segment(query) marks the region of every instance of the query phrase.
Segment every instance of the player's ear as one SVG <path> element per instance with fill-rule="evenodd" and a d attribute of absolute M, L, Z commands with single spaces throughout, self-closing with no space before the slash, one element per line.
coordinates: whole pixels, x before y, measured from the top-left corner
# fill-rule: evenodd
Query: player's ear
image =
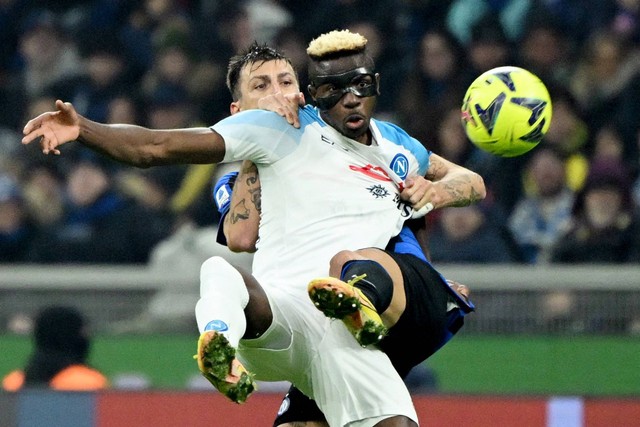
<path fill-rule="evenodd" d="M 376 91 L 376 93 L 379 97 L 380 93 L 380 75 L 379 73 L 375 73 Z"/>
<path fill-rule="evenodd" d="M 235 101 L 230 104 L 230 114 L 233 115 L 241 111 L 242 110 L 239 101 Z"/>

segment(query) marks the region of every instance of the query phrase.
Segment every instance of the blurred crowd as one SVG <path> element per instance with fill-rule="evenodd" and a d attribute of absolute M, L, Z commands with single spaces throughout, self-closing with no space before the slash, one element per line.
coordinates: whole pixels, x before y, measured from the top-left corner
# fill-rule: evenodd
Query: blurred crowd
<path fill-rule="evenodd" d="M 93 120 L 112 123 L 135 123 L 158 129 L 210 125 L 228 115 L 231 99 L 225 86 L 226 65 L 230 56 L 257 40 L 279 47 L 299 67 L 301 88 L 306 88 L 305 47 L 314 36 L 338 28 L 348 28 L 365 36 L 382 78 L 376 117 L 398 123 L 431 150 L 484 176 L 490 194 L 477 206 L 443 210 L 427 216 L 432 261 L 439 263 L 631 263 L 640 261 L 640 19 L 640 0 L 317 0 L 313 2 L 279 0 L 0 0 L 0 263 L 148 263 L 162 257 L 159 248 L 170 254 L 198 243 L 199 230 L 210 230 L 219 220 L 211 199 L 211 181 L 222 172 L 210 165 L 160 167 L 143 170 L 121 165 L 73 144 L 64 147 L 61 156 L 42 156 L 37 145 L 21 146 L 21 130 L 28 119 L 53 108 L 55 98 L 71 102 L 80 113 Z M 553 119 L 549 132 L 537 148 L 518 158 L 499 158 L 478 150 L 467 140 L 460 123 L 460 106 L 467 87 L 480 73 L 500 65 L 517 65 L 532 71 L 546 83 L 553 101 Z"/>

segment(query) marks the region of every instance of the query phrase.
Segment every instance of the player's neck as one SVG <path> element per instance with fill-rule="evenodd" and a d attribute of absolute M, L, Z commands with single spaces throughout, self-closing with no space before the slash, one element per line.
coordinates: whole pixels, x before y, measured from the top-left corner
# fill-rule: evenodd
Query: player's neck
<path fill-rule="evenodd" d="M 373 137 L 370 127 L 364 134 L 355 139 L 358 142 L 364 145 L 371 146 L 373 141 Z"/>

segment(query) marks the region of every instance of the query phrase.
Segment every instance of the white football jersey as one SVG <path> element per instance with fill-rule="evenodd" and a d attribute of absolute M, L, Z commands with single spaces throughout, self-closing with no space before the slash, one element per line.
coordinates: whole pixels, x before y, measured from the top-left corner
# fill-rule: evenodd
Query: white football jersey
<path fill-rule="evenodd" d="M 374 142 L 368 147 L 344 136 L 321 120 L 317 108 L 307 106 L 300 109 L 301 129 L 296 129 L 275 113 L 259 110 L 250 110 L 231 116 L 211 127 L 225 139 L 226 151 L 224 163 L 246 159 L 253 161 L 258 167 L 262 189 L 262 209 L 257 250 L 254 256 L 253 273 L 263 286 L 284 287 L 295 293 L 306 292 L 307 283 L 314 278 L 327 276 L 330 258 L 341 250 L 353 250 L 369 247 L 384 248 L 392 237 L 398 234 L 405 220 L 411 217 L 412 207 L 399 199 L 400 186 L 407 176 L 424 175 L 428 169 L 430 152 L 419 142 L 394 125 L 371 119 L 371 127 Z"/>

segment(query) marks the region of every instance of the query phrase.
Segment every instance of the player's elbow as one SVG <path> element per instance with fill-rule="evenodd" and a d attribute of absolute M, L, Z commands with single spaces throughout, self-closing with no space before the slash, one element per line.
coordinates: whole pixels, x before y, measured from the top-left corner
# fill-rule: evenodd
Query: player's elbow
<path fill-rule="evenodd" d="M 256 247 L 255 245 L 256 241 L 253 237 L 249 237 L 245 235 L 237 235 L 231 234 L 226 236 L 227 240 L 227 245 L 229 249 L 233 252 L 247 252 L 252 253 L 256 251 Z"/>

